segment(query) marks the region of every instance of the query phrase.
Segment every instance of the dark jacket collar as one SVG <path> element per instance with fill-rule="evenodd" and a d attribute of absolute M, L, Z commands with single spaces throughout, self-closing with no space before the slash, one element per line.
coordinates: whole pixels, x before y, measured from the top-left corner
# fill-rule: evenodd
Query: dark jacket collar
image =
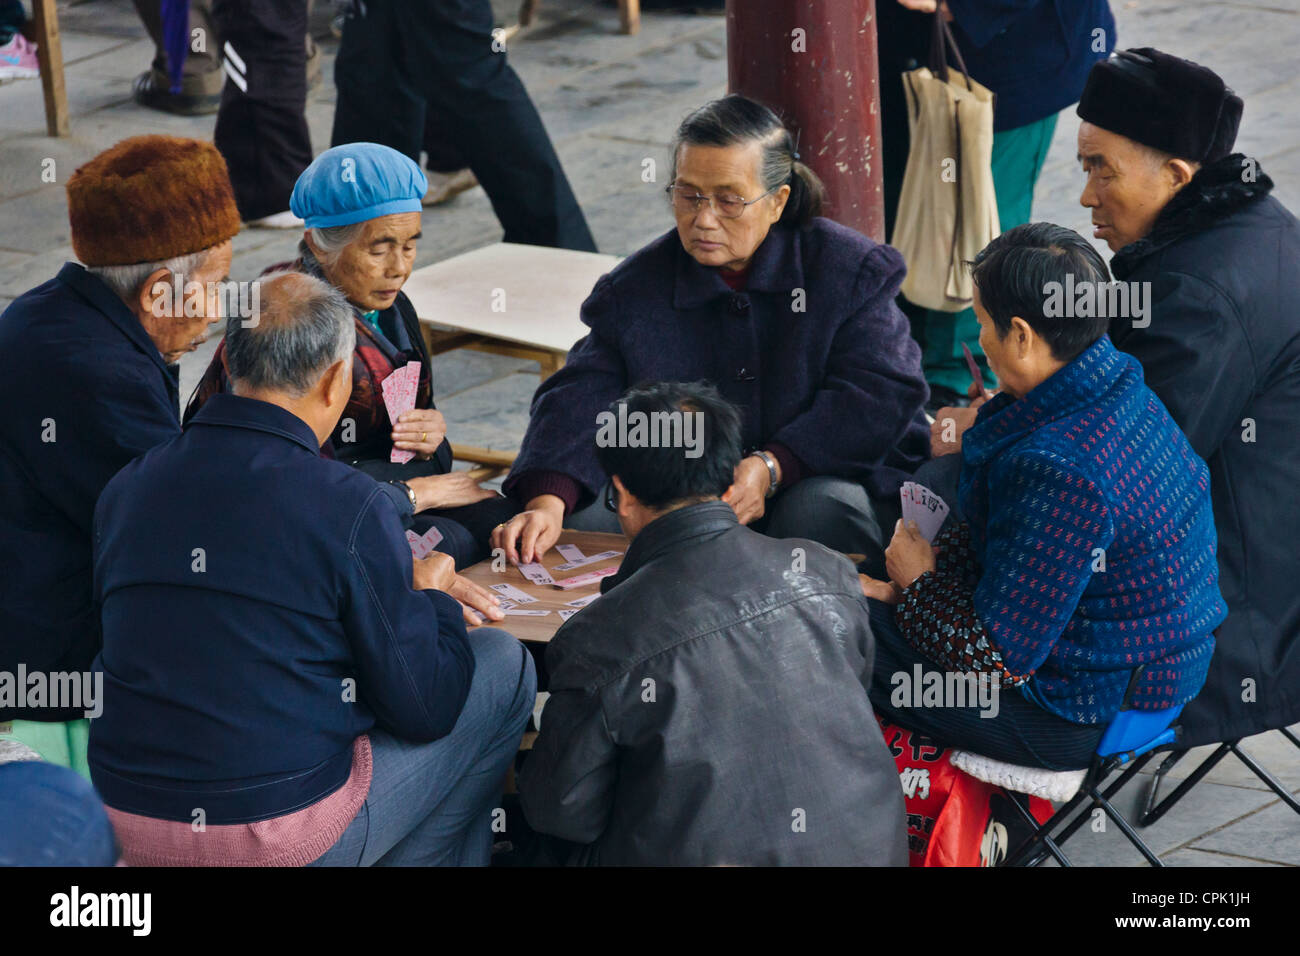
<path fill-rule="evenodd" d="M 1205 230 L 1251 203 L 1267 195 L 1274 185 L 1272 180 L 1255 164 L 1253 182 L 1243 181 L 1243 174 L 1254 162 L 1238 152 L 1217 162 L 1201 167 L 1188 184 L 1171 198 L 1159 214 L 1149 234 L 1117 251 L 1110 266 L 1117 279 L 1124 279 L 1136 269 L 1141 260 L 1177 241 Z"/>
<path fill-rule="evenodd" d="M 787 293 L 793 289 L 805 287 L 798 230 L 778 224 L 772 228 L 752 256 L 744 292 L 768 292 Z M 676 269 L 673 302 L 675 308 L 688 309 L 706 304 L 720 297 L 735 294 L 727 285 L 716 268 L 700 265 L 682 246 L 674 230 L 666 239 L 675 247 Z"/>
<path fill-rule="evenodd" d="M 606 592 L 628 578 L 637 570 L 668 552 L 682 547 L 693 541 L 712 538 L 739 525 L 733 509 L 723 501 L 715 500 L 687 506 L 664 515 L 644 527 L 630 545 L 618 573 L 601 581 L 601 593 Z"/>
<path fill-rule="evenodd" d="M 185 427 L 186 431 L 195 426 L 210 425 L 242 428 L 279 436 L 302 446 L 314 455 L 320 456 L 321 448 L 315 434 L 305 421 L 283 408 L 269 403 L 228 392 L 213 394 Z"/>
<path fill-rule="evenodd" d="M 174 374 L 136 316 L 120 298 L 99 278 L 78 263 L 66 262 L 58 274 L 58 280 L 69 287 L 86 300 L 118 328 L 141 352 L 147 356 L 174 382 Z"/>
<path fill-rule="evenodd" d="M 1097 406 L 1133 361 L 1114 347 L 1108 336 L 1104 335 L 1093 345 L 1018 401 L 1005 393 L 1000 393 L 979 409 L 976 425 L 967 431 L 962 438 L 962 460 L 973 465 L 984 464 L 1032 432 L 1083 408 Z"/>

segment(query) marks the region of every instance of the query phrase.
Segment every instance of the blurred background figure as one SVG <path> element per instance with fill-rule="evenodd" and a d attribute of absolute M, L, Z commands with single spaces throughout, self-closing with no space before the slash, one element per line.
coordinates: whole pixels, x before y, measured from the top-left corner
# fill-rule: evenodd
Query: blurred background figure
<path fill-rule="evenodd" d="M 947 19 L 972 78 L 995 93 L 992 172 L 1002 232 L 1030 220 L 1035 185 L 1053 136 L 1059 111 L 1078 100 L 1092 65 L 1115 49 L 1115 25 L 1107 0 L 1001 0 L 996 4 L 969 0 L 877 0 L 877 18 L 884 173 L 884 195 L 887 235 L 891 237 L 910 143 L 902 73 L 928 65 L 935 12 Z M 930 409 L 965 404 L 970 378 L 961 346 L 965 342 L 979 361 L 988 386 L 997 387 L 978 344 L 979 325 L 972 308 L 953 313 L 919 308 L 901 300 L 923 352 L 923 367 L 931 392 Z"/>
<path fill-rule="evenodd" d="M 11 79 L 31 79 L 39 76 L 39 68 L 36 56 L 36 47 L 20 31 L 26 20 L 24 8 L 20 0 L 0 0 L 0 80 Z"/>
<path fill-rule="evenodd" d="M 493 31 L 493 13 L 489 0 L 369 0 L 351 5 L 334 69 L 338 96 L 331 145 L 367 141 L 389 146 L 418 161 L 430 116 L 445 145 L 429 155 L 431 168 L 444 175 L 429 185 L 434 190 L 469 169 L 485 189 L 504 230 L 504 241 L 595 252 L 595 243 L 541 119 L 519 77 L 507 62 L 504 39 Z"/>

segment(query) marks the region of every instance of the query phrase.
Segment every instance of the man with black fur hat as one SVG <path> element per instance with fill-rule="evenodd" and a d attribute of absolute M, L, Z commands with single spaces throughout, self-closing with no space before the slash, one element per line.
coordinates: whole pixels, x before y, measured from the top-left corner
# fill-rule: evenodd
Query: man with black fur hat
<path fill-rule="evenodd" d="M 1183 713 L 1184 742 L 1193 745 L 1229 740 L 1300 722 L 1300 509 L 1294 500 L 1300 477 L 1300 222 L 1269 193 L 1273 185 L 1254 159 L 1232 151 L 1244 104 L 1212 70 L 1151 48 L 1120 51 L 1093 67 L 1079 105 L 1078 155 L 1088 179 L 1079 201 L 1091 210 L 1094 233 L 1116 252 L 1111 264 L 1116 281 L 1150 284 L 1146 316 L 1113 316 L 1109 332 L 1115 344 L 1141 361 L 1146 380 L 1210 468 L 1222 593 L 1229 607 L 1205 687 Z"/>

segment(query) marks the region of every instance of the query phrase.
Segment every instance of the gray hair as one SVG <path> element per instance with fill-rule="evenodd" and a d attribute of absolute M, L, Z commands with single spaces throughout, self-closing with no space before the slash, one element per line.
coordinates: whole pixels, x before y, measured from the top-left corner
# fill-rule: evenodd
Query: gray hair
<path fill-rule="evenodd" d="M 765 105 L 739 94 L 731 94 L 708 103 L 689 114 L 678 127 L 672 147 L 671 178 L 676 180 L 678 159 L 683 145 L 726 147 L 757 142 L 761 147 L 758 175 L 764 190 L 769 193 L 788 183 L 791 189 L 780 222 L 803 228 L 822 212 L 826 197 L 825 187 L 815 173 L 799 159 L 794 138 L 775 113 Z"/>
<path fill-rule="evenodd" d="M 101 279 L 119 298 L 129 305 L 137 298 L 144 283 L 157 269 L 166 269 L 174 276 L 191 276 L 204 266 L 211 250 L 206 249 L 162 261 L 110 266 L 87 266 L 87 271 Z"/>
<path fill-rule="evenodd" d="M 337 360 L 349 364 L 355 345 L 354 312 L 342 293 L 322 280 L 300 273 L 281 273 L 260 281 L 260 309 L 250 320 L 233 315 L 227 319 L 225 344 L 227 368 L 232 381 L 254 389 L 282 391 L 301 398 L 317 381 L 322 373 Z"/>
<path fill-rule="evenodd" d="M 332 266 L 344 248 L 361 235 L 364 227 L 364 221 L 346 225 L 327 227 L 312 227 L 307 230 L 319 253 L 316 257 L 322 265 Z"/>

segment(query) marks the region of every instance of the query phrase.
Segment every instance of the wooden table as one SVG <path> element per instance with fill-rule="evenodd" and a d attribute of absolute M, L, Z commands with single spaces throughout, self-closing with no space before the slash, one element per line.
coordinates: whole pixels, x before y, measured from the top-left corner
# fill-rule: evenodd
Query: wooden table
<path fill-rule="evenodd" d="M 491 622 L 490 626 L 501 627 L 526 643 L 547 644 L 564 622 L 555 611 L 570 610 L 567 603 L 600 591 L 600 582 L 564 591 L 549 585 L 536 585 L 526 579 L 517 567 L 508 564 L 504 571 L 493 571 L 490 558 L 461 572 L 463 576 L 486 588 L 494 584 L 507 583 L 536 598 L 537 602 L 518 605 L 519 609 L 551 611 L 546 617 L 507 615 L 502 622 Z M 553 547 L 539 561 L 557 581 L 589 572 L 620 565 L 629 543 L 623 535 L 567 530 L 562 531 L 558 544 L 575 544 L 587 557 L 606 551 L 624 552 L 618 556 L 568 571 L 554 571 L 554 566 L 566 563 L 566 559 Z"/>
<path fill-rule="evenodd" d="M 414 271 L 403 286 L 419 317 L 432 355 L 458 348 L 468 348 L 538 361 L 543 380 L 562 366 L 569 348 L 588 331 L 579 318 L 580 307 L 598 279 L 620 261 L 617 256 L 511 243 L 495 243 Z"/>

